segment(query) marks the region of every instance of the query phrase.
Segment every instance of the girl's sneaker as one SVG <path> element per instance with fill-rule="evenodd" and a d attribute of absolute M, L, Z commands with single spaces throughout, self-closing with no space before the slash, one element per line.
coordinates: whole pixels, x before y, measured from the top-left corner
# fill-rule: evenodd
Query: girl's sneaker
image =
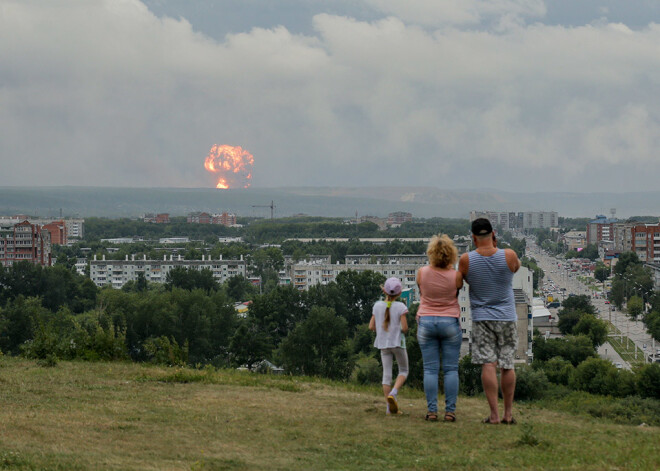
<path fill-rule="evenodd" d="M 397 414 L 399 411 L 399 409 L 397 401 L 396 396 L 390 394 L 387 398 L 387 402 L 389 406 L 389 410 L 391 414 Z"/>

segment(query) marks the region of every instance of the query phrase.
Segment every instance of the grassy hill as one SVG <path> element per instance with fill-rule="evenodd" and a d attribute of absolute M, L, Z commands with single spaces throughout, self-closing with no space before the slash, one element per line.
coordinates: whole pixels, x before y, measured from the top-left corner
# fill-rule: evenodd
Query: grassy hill
<path fill-rule="evenodd" d="M 479 422 L 487 413 L 486 399 L 459 397 L 456 424 L 424 422 L 425 401 L 421 392 L 404 388 L 400 395 L 403 416 L 386 416 L 379 387 L 363 387 L 307 378 L 280 377 L 230 371 L 177 369 L 126 363 L 100 363 L 60 362 L 54 367 L 43 367 L 34 362 L 16 358 L 0 357 L 0 469 L 24 470 L 131 469 L 150 470 L 287 469 L 456 469 L 477 470 L 514 469 L 635 470 L 655 469 L 660 461 L 660 428 L 619 425 L 521 404 L 515 405 L 518 426 L 486 425 Z"/>

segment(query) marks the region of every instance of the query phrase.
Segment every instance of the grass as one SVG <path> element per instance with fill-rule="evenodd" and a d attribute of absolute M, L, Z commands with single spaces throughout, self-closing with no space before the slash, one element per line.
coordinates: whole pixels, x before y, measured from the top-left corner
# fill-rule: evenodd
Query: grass
<path fill-rule="evenodd" d="M 401 416 L 386 417 L 380 387 L 338 383 L 318 379 L 270 376 L 231 371 L 178 369 L 123 363 L 95 363 L 59 362 L 55 367 L 44 367 L 23 359 L 1 357 L 0 362 L 0 469 L 23 470 L 74 470 L 93 469 L 128 470 L 377 469 L 442 469 L 491 470 L 502 469 L 637 470 L 654 469 L 660 457 L 657 446 L 660 428 L 626 426 L 517 403 L 514 411 L 520 426 L 486 425 L 479 422 L 488 413 L 484 398 L 459 397 L 456 423 L 429 423 L 422 420 L 426 410 L 422 393 L 404 388 L 400 395 Z"/>

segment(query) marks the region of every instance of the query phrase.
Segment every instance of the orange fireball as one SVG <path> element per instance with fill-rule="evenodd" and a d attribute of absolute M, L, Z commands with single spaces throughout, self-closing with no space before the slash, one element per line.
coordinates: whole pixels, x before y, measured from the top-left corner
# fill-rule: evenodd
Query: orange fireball
<path fill-rule="evenodd" d="M 210 172 L 217 174 L 218 178 L 216 188 L 226 189 L 233 188 L 247 188 L 251 185 L 252 171 L 254 160 L 253 156 L 247 151 L 238 146 L 220 145 L 214 144 L 206 158 L 203 166 Z"/>

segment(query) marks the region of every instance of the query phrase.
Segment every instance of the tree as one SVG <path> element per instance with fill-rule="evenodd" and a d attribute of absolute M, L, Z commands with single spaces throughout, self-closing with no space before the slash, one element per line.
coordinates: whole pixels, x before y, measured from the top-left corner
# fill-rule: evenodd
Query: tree
<path fill-rule="evenodd" d="M 570 335 L 563 338 L 556 338 L 546 339 L 542 337 L 535 337 L 533 345 L 533 352 L 535 361 L 547 361 L 555 357 L 560 357 L 571 362 L 572 366 L 576 366 L 587 358 L 596 356 L 596 351 L 590 338 L 583 335 L 576 336 Z"/>
<path fill-rule="evenodd" d="M 207 292 L 218 290 L 218 284 L 214 278 L 211 270 L 207 268 L 200 270 L 194 268 L 176 267 L 168 272 L 165 285 L 166 289 L 171 291 L 175 287 L 187 290 L 201 289 Z"/>
<path fill-rule="evenodd" d="M 610 268 L 609 268 L 602 264 L 599 264 L 594 271 L 594 278 L 600 282 L 602 283 L 609 277 L 610 273 Z"/>
<path fill-rule="evenodd" d="M 264 359 L 272 353 L 272 346 L 267 335 L 248 320 L 242 320 L 231 339 L 229 349 L 235 365 L 246 365 L 250 371 L 256 363 Z"/>
<path fill-rule="evenodd" d="M 573 333 L 573 329 L 579 322 L 582 317 L 587 314 L 579 311 L 567 311 L 569 312 L 559 314 L 558 327 L 563 335 L 569 335 Z"/>
<path fill-rule="evenodd" d="M 643 312 L 644 304 L 642 299 L 638 296 L 632 296 L 627 303 L 628 313 L 635 321 L 639 315 Z"/>
<path fill-rule="evenodd" d="M 579 321 L 572 330 L 572 335 L 584 335 L 590 338 L 595 348 L 601 345 L 607 341 L 607 324 L 603 321 L 590 314 L 586 314 L 581 317 Z"/>
<path fill-rule="evenodd" d="M 623 276 L 628 270 L 629 266 L 639 265 L 640 261 L 636 253 L 631 251 L 627 251 L 629 252 L 624 252 L 620 255 L 614 268 L 614 274 L 619 277 Z"/>
<path fill-rule="evenodd" d="M 598 249 L 596 244 L 588 244 L 579 254 L 580 258 L 585 258 L 593 261 L 599 258 Z"/>
<path fill-rule="evenodd" d="M 571 295 L 565 299 L 562 303 L 562 308 L 559 314 L 560 316 L 564 313 L 571 311 L 578 311 L 594 315 L 596 314 L 596 310 L 590 299 L 588 295 Z"/>
<path fill-rule="evenodd" d="M 361 272 L 350 270 L 339 272 L 336 279 L 336 283 L 343 298 L 347 305 L 346 319 L 351 330 L 354 326 L 370 321 L 373 304 L 379 299 L 382 294 L 381 286 L 384 282 L 386 278 L 381 274 L 368 270 Z"/>
<path fill-rule="evenodd" d="M 280 351 L 284 366 L 287 370 L 298 374 L 311 375 L 318 375 L 334 379 L 345 379 L 349 377 L 352 371 L 354 363 L 353 355 L 350 349 L 350 344 L 347 340 L 348 329 L 346 320 L 336 316 L 332 309 L 313 306 L 307 319 L 297 325 L 282 343 Z"/>
<path fill-rule="evenodd" d="M 241 275 L 237 275 L 230 278 L 225 282 L 225 287 L 228 295 L 234 302 L 239 302 L 251 299 L 255 293 L 255 287 L 248 279 Z"/>

